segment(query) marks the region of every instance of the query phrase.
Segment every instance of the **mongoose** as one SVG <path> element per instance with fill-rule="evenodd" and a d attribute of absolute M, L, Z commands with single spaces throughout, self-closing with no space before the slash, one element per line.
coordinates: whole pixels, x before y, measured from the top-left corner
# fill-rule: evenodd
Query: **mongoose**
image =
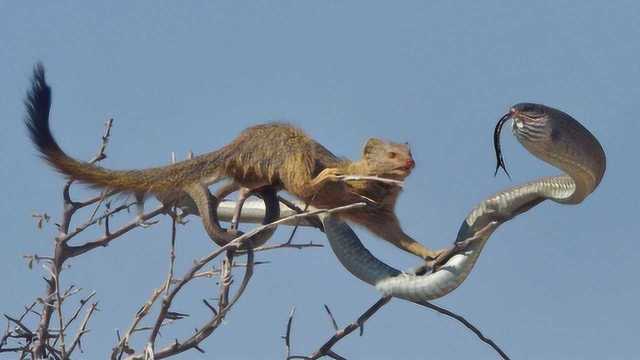
<path fill-rule="evenodd" d="M 374 205 L 340 214 L 342 218 L 364 226 L 376 235 L 404 250 L 427 260 L 434 260 L 442 251 L 433 251 L 414 240 L 402 230 L 393 209 L 400 192 L 399 186 L 375 181 L 337 181 L 335 177 L 342 174 L 376 176 L 399 180 L 408 176 L 415 165 L 408 145 L 373 139 L 366 141 L 361 160 L 353 161 L 339 158 L 295 126 L 283 123 L 268 123 L 250 127 L 241 132 L 237 138 L 218 150 L 170 165 L 139 170 L 112 170 L 77 160 L 67 155 L 59 146 L 50 131 L 49 114 L 51 103 L 51 90 L 46 82 L 44 68 L 40 63 L 34 67 L 32 85 L 25 101 L 27 112 L 25 121 L 31 139 L 43 158 L 53 167 L 68 178 L 115 192 L 133 193 L 139 198 L 152 193 L 166 205 L 178 202 L 187 195 L 195 202 L 210 237 L 220 236 L 216 215 L 217 202 L 212 206 L 212 196 L 206 187 L 225 178 L 231 178 L 236 184 L 249 189 L 270 188 L 283 189 L 317 208 L 332 208 L 368 199 Z"/>

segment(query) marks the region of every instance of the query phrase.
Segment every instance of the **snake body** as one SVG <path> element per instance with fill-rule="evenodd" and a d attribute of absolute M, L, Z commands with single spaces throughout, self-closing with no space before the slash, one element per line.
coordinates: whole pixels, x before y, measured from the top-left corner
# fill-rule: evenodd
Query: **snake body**
<path fill-rule="evenodd" d="M 566 175 L 545 177 L 501 191 L 478 204 L 465 219 L 460 227 L 455 242 L 468 242 L 464 250 L 455 254 L 436 272 L 425 275 L 407 274 L 391 267 L 373 256 L 363 245 L 348 225 L 329 215 L 321 216 L 327 237 L 334 252 L 346 269 L 358 278 L 374 286 L 384 294 L 415 301 L 431 300 L 444 296 L 459 286 L 471 272 L 487 240 L 499 225 L 529 210 L 546 199 L 565 204 L 579 204 L 598 186 L 605 172 L 606 162 L 604 151 L 595 137 L 575 119 L 561 111 L 541 104 L 521 103 L 512 107 L 499 121 L 494 136 L 499 166 L 504 167 L 499 144 L 500 129 L 507 120 L 513 119 L 512 130 L 517 139 L 531 154 L 563 171 Z"/>

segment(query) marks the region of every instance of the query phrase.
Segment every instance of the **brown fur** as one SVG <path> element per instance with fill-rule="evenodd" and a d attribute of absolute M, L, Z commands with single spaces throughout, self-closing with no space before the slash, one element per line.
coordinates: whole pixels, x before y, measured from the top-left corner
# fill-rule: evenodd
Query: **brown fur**
<path fill-rule="evenodd" d="M 370 199 L 374 206 L 341 214 L 343 218 L 364 226 L 377 235 L 403 249 L 425 259 L 433 259 L 438 254 L 421 245 L 403 232 L 393 210 L 401 189 L 397 186 L 374 181 L 360 181 L 348 182 L 338 181 L 332 176 L 341 174 L 350 175 L 377 176 L 400 180 L 409 175 L 414 164 L 408 145 L 370 139 L 364 147 L 362 159 L 355 161 L 340 159 L 296 127 L 282 123 L 268 123 L 247 128 L 232 142 L 216 151 L 170 165 L 139 170 L 111 170 L 74 159 L 64 153 L 53 138 L 49 128 L 50 90 L 44 79 L 44 69 L 37 67 L 34 76 L 34 83 L 26 101 L 28 113 L 26 122 L 32 139 L 45 159 L 56 169 L 69 178 L 95 186 L 119 192 L 131 192 L 137 195 L 154 194 L 165 203 L 179 201 L 194 184 L 208 185 L 225 177 L 230 177 L 239 185 L 252 189 L 267 186 L 283 189 L 318 208 L 331 208 Z M 204 199 L 200 204 L 205 204 L 209 200 Z"/>

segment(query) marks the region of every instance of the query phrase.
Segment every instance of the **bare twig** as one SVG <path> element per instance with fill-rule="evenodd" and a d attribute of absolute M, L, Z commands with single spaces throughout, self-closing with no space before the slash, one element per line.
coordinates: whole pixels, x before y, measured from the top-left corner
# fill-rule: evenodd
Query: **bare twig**
<path fill-rule="evenodd" d="M 63 332 L 67 330 L 70 325 L 75 321 L 86 304 L 91 298 L 95 296 L 96 292 L 92 291 L 89 295 L 84 298 L 80 300 L 80 303 L 76 310 L 73 314 L 67 321 L 63 328 Z M 58 340 L 58 338 L 56 338 L 51 346 L 55 346 L 55 345 Z"/>
<path fill-rule="evenodd" d="M 119 343 L 114 347 L 110 358 L 113 360 L 122 358 L 122 353 L 133 354 L 134 350 L 129 347 L 129 341 L 133 333 L 138 330 L 137 326 L 149 312 L 154 304 L 162 293 L 166 285 L 164 284 L 153 291 L 150 297 L 141 307 L 136 313 L 132 322 L 128 329 L 125 333 L 123 337 L 118 336 Z"/>
<path fill-rule="evenodd" d="M 202 352 L 204 351 L 198 345 L 213 332 L 222 321 L 225 315 L 242 295 L 253 273 L 253 252 L 249 250 L 248 254 L 246 271 L 242 282 L 234 297 L 225 307 L 220 309 L 213 317 L 190 337 L 181 343 L 177 341 L 160 350 L 148 353 L 154 349 L 153 343 L 150 341 L 145 348 L 146 349 L 144 353 L 129 357 L 128 359 L 143 359 L 147 356 L 154 359 L 160 359 L 183 352 L 190 349 L 195 349 Z M 174 297 L 187 282 L 190 274 L 195 274 L 199 268 L 200 268 L 223 252 L 239 247 L 242 242 L 247 240 L 252 235 L 246 236 L 243 235 L 205 257 L 196 263 L 188 272 L 182 281 L 176 285 L 168 295 L 164 297 L 160 312 L 150 338 L 155 340 L 157 333 L 158 324 L 162 322 Z"/>
<path fill-rule="evenodd" d="M 355 330 L 359 328 L 362 336 L 364 324 L 371 316 L 390 301 L 391 297 L 383 297 L 360 316 L 357 321 L 350 324 L 341 330 L 336 329 L 336 333 L 327 341 L 311 356 L 304 356 L 298 355 L 286 357 L 289 359 L 317 359 L 323 356 L 328 356 L 337 359 L 343 358 L 334 353 L 330 353 L 333 346 L 343 338 Z M 492 340 L 484 336 L 480 330 L 463 317 L 451 311 L 425 301 L 423 302 L 414 302 L 417 304 L 429 308 L 458 321 L 477 335 L 479 339 L 489 345 L 505 360 L 510 360 L 507 354 Z M 335 327 L 337 328 L 335 321 L 329 309 L 324 305 Z"/>
<path fill-rule="evenodd" d="M 290 245 L 299 227 L 301 218 L 297 218 L 294 226 L 286 242 L 285 243 L 286 245 Z M 311 201 L 306 203 L 304 209 L 300 212 L 298 213 L 303 213 L 307 212 L 310 204 L 316 197 L 318 193 L 317 191 L 316 191 L 311 199 Z"/>
<path fill-rule="evenodd" d="M 312 211 L 307 212 L 308 206 L 308 203 L 305 207 L 304 212 L 300 213 L 284 218 L 272 223 L 273 224 L 277 224 L 291 220 L 296 220 L 296 223 L 291 233 L 289 238 L 285 244 L 287 245 L 291 245 L 292 240 L 299 225 L 299 220 L 305 217 L 317 215 L 323 213 L 331 213 L 344 211 L 362 207 L 366 206 L 368 204 L 361 202 L 331 209 L 319 209 Z M 293 246 L 299 248 L 299 246 Z"/>
<path fill-rule="evenodd" d="M 232 273 L 233 258 L 234 254 L 234 249 L 229 249 L 231 250 L 227 250 L 226 255 L 222 262 L 220 277 L 219 295 L 218 304 L 218 308 L 222 309 L 226 308 L 229 302 L 229 295 L 230 287 L 233 282 Z"/>
<path fill-rule="evenodd" d="M 87 222 L 78 226 L 72 231 L 61 238 L 61 241 L 67 242 L 90 226 L 100 222 L 124 210 L 128 210 L 132 206 L 136 204 L 134 203 L 127 204 L 121 205 L 113 209 L 110 209 L 100 216 L 95 218 L 93 214 Z"/>
<path fill-rule="evenodd" d="M 317 209 L 303 213 L 296 214 L 286 217 L 277 220 L 271 223 L 257 227 L 239 237 L 235 241 L 239 239 L 245 239 L 255 235 L 260 232 L 274 227 L 280 224 L 284 223 L 301 218 L 319 215 L 324 213 L 331 214 L 355 209 L 365 207 L 367 204 L 363 202 L 360 202 L 351 204 L 330 209 Z"/>
<path fill-rule="evenodd" d="M 295 307 L 296 306 L 292 307 L 290 312 L 288 318 L 285 335 L 281 338 L 283 338 L 285 342 L 285 346 L 286 350 L 285 359 L 287 359 L 290 357 L 291 347 L 291 332 L 294 314 L 295 314 Z"/>
<path fill-rule="evenodd" d="M 296 249 L 313 248 L 320 248 L 325 246 L 322 244 L 317 244 L 312 242 L 304 243 L 297 243 L 299 244 L 293 243 L 286 242 L 282 243 L 269 245 L 264 245 L 258 248 L 254 249 L 255 252 L 260 252 L 264 251 L 271 250 L 286 248 Z"/>
<path fill-rule="evenodd" d="M 29 269 L 33 268 L 34 261 L 36 263 L 45 262 L 50 263 L 54 262 L 52 257 L 44 256 L 39 256 L 38 254 L 34 254 L 32 255 L 23 255 L 23 258 L 27 261 L 27 265 Z"/>
<path fill-rule="evenodd" d="M 365 322 L 392 299 L 390 296 L 384 296 L 362 314 L 356 321 L 349 324 L 345 327 L 336 331 L 336 333 L 330 338 L 314 353 L 310 356 L 303 356 L 299 355 L 289 356 L 286 360 L 295 359 L 301 359 L 314 360 L 324 356 L 328 356 L 337 359 L 342 359 L 344 358 L 332 351 L 332 347 L 343 338 L 351 333 L 355 330 L 363 327 Z"/>
<path fill-rule="evenodd" d="M 278 195 L 278 201 L 285 205 L 291 209 L 298 213 L 301 213 L 305 211 L 305 210 L 296 205 L 295 203 L 283 197 Z"/>
<path fill-rule="evenodd" d="M 24 332 L 31 335 L 32 333 L 30 329 L 22 323 L 22 319 L 15 319 L 5 314 L 4 315 L 4 316 L 8 321 L 13 323 Z"/>
<path fill-rule="evenodd" d="M 101 198 L 94 207 L 94 208 L 89 218 L 88 222 L 92 221 L 97 213 L 101 206 L 104 202 L 107 197 L 107 195 L 106 197 L 108 191 L 107 189 L 103 189 L 101 192 Z"/>
<path fill-rule="evenodd" d="M 25 349 L 25 347 L 13 347 L 9 348 L 0 348 L 0 353 L 11 352 L 17 352 L 24 351 Z"/>
<path fill-rule="evenodd" d="M 196 261 L 192 267 L 182 279 L 180 282 L 178 282 L 170 292 L 164 296 L 160 310 L 160 312 L 156 319 L 156 321 L 152 331 L 149 337 L 148 343 L 152 350 L 161 325 L 166 317 L 173 300 L 178 293 L 193 277 L 197 272 L 199 270 L 208 263 L 222 253 L 230 249 L 238 246 L 239 242 L 240 241 L 234 240 L 197 261 Z"/>
<path fill-rule="evenodd" d="M 250 248 L 247 252 L 247 262 L 245 274 L 243 281 L 232 300 L 228 302 L 226 294 L 232 281 L 225 274 L 224 266 L 221 283 L 219 307 L 217 314 L 193 335 L 181 343 L 177 341 L 158 351 L 155 350 L 155 342 L 161 326 L 166 318 L 174 298 L 181 290 L 204 266 L 224 252 L 227 253 L 227 262 L 230 270 L 232 255 L 247 240 L 258 233 L 274 227 L 281 223 L 294 219 L 312 216 L 322 213 L 332 213 L 349 210 L 367 205 L 363 203 L 358 203 L 332 209 L 320 209 L 300 214 L 296 214 L 256 228 L 238 237 L 224 246 L 212 252 L 194 263 L 190 269 L 163 298 L 161 307 L 143 353 L 129 357 L 129 359 L 142 359 L 146 356 L 156 359 L 167 357 L 191 349 L 199 349 L 198 345 L 215 330 L 229 310 L 243 293 L 253 272 L 253 252 Z"/>
<path fill-rule="evenodd" d="M 58 269 L 52 276 L 55 282 L 55 297 L 56 299 L 55 304 L 55 308 L 57 313 L 58 323 L 60 331 L 58 335 L 58 339 L 60 340 L 60 348 L 62 359 L 67 357 L 65 342 L 65 333 L 64 320 L 62 312 L 62 305 L 63 301 L 60 292 L 60 280 L 59 278 L 60 272 Z"/>
<path fill-rule="evenodd" d="M 28 342 L 32 341 L 34 335 L 32 331 L 22 323 L 27 314 L 29 314 L 35 306 L 36 306 L 37 302 L 32 302 L 29 306 L 25 306 L 24 312 L 16 319 L 13 318 L 5 314 L 4 315 L 7 320 L 7 328 L 4 335 L 0 339 L 0 352 L 5 352 L 20 351 L 29 347 L 27 345 L 16 348 L 7 348 L 3 347 L 7 344 L 9 338 L 25 338 Z M 15 323 L 17 327 L 18 331 L 11 330 L 11 323 Z M 15 350 L 8 350 L 13 349 Z"/>
<path fill-rule="evenodd" d="M 73 285 L 70 285 L 64 292 L 61 296 L 63 301 L 72 296 L 78 293 L 83 290 L 81 288 L 77 288 Z"/>
<path fill-rule="evenodd" d="M 164 206 L 160 206 L 152 211 L 144 214 L 137 219 L 135 219 L 115 231 L 109 233 L 104 235 L 100 238 L 93 241 L 88 242 L 84 244 L 75 246 L 67 245 L 68 252 L 66 253 L 67 257 L 75 257 L 99 247 L 105 247 L 112 241 L 132 230 L 141 226 L 140 224 L 145 221 L 153 218 L 165 212 L 166 210 Z"/>
<path fill-rule="evenodd" d="M 338 360 L 347 360 L 347 359 L 339 355 L 333 351 L 332 350 L 328 350 L 326 355 L 333 359 Z"/>
<path fill-rule="evenodd" d="M 170 260 L 168 276 L 166 282 L 165 292 L 168 293 L 174 276 L 174 270 L 176 255 L 175 250 L 176 238 L 176 234 L 177 230 L 176 227 L 177 219 L 175 215 L 172 215 L 172 225 L 171 238 L 169 258 Z"/>
<path fill-rule="evenodd" d="M 330 214 L 361 208 L 367 206 L 367 204 L 363 202 L 359 202 L 330 209 L 316 209 L 311 211 L 294 214 L 280 219 L 271 223 L 255 228 L 253 230 L 242 235 L 242 237 L 253 236 L 257 233 L 276 226 L 280 224 L 308 217 L 312 217 L 324 213 Z M 299 249 L 309 247 L 322 247 L 323 245 L 310 243 L 306 244 L 293 244 L 288 240 L 287 242 L 275 245 L 265 246 L 255 249 L 255 251 L 263 251 L 281 248 L 294 248 Z"/>
<path fill-rule="evenodd" d="M 414 302 L 417 304 L 429 308 L 449 317 L 453 318 L 461 323 L 475 334 L 477 335 L 480 340 L 486 343 L 490 346 L 505 360 L 511 360 L 508 356 L 494 341 L 489 338 L 485 337 L 481 331 L 462 316 L 452 312 L 452 311 L 446 309 L 425 301 L 421 302 Z"/>
<path fill-rule="evenodd" d="M 383 297 L 379 300 L 362 314 L 356 321 L 348 325 L 342 329 L 337 331 L 335 335 L 330 338 L 317 352 L 312 355 L 312 358 L 315 359 L 327 354 L 331 349 L 339 340 L 348 335 L 355 330 L 362 327 L 366 321 L 391 300 L 391 297 Z"/>
<path fill-rule="evenodd" d="M 75 337 L 70 347 L 66 356 L 63 356 L 63 360 L 69 357 L 68 356 L 72 354 L 76 347 L 80 347 L 82 336 L 88 332 L 87 326 L 90 319 L 93 314 L 97 309 L 97 302 L 94 302 L 88 310 L 81 324 L 80 325 Z"/>
<path fill-rule="evenodd" d="M 36 219 L 37 219 L 36 225 L 38 229 L 42 229 L 45 222 L 49 223 L 50 217 L 46 212 L 44 213 L 36 213 L 32 214 L 32 217 Z"/>
<path fill-rule="evenodd" d="M 390 184 L 402 187 L 404 186 L 404 181 L 401 181 L 387 178 L 372 176 L 366 176 L 346 175 L 337 176 L 337 178 L 341 180 L 346 182 L 351 181 L 376 181 Z"/>
<path fill-rule="evenodd" d="M 31 352 L 34 358 L 46 358 L 48 353 L 54 357 L 66 357 L 66 352 L 64 348 L 64 324 L 62 319 L 61 300 L 59 293 L 59 278 L 64 263 L 69 257 L 74 256 L 67 243 L 69 239 L 64 239 L 69 232 L 71 220 L 76 211 L 84 207 L 100 201 L 105 197 L 104 193 L 97 197 L 81 203 L 75 202 L 71 199 L 70 192 L 70 188 L 73 182 L 72 180 L 66 182 L 63 191 L 63 211 L 61 223 L 58 225 L 59 233 L 56 237 L 53 259 L 51 265 L 51 278 L 45 279 L 47 286 L 43 304 L 42 316 L 36 330 L 36 340 L 31 346 Z M 58 316 L 60 324 L 60 339 L 62 352 L 54 349 L 47 343 L 49 338 L 49 326 L 54 309 L 58 312 Z M 89 161 L 92 163 L 96 163 L 105 158 L 105 153 L 106 145 L 108 141 L 113 121 L 110 118 L 105 125 L 105 131 L 97 155 Z M 54 298 L 57 300 L 52 308 L 47 302 Z"/>
<path fill-rule="evenodd" d="M 105 123 L 105 128 L 103 136 L 101 138 L 101 143 L 97 153 L 89 162 L 93 164 L 102 160 L 106 158 L 106 147 L 108 143 L 111 133 L 113 123 L 113 119 L 109 118 Z"/>
<path fill-rule="evenodd" d="M 245 241 L 259 232 L 269 229 L 283 222 L 293 219 L 316 215 L 325 212 L 337 212 L 365 206 L 364 202 L 333 209 L 323 209 L 301 214 L 296 214 L 256 228 L 244 234 L 228 244 L 214 251 L 200 260 L 196 261 L 189 271 L 180 280 L 174 279 L 175 286 L 163 297 L 162 305 L 151 332 L 145 352 L 153 351 L 155 357 L 181 352 L 194 347 L 213 331 L 224 315 L 235 301 L 228 302 L 224 300 L 217 311 L 210 304 L 204 302 L 217 316 L 203 327 L 189 339 L 182 343 L 175 343 L 166 348 L 156 352 L 154 344 L 160 328 L 165 322 L 173 299 L 186 283 L 203 274 L 200 269 L 222 253 L 231 250 L 235 250 Z M 128 349 L 127 345 L 129 337 L 135 330 L 138 323 L 147 313 L 164 288 L 156 290 L 150 299 L 137 314 L 132 325 L 119 342 L 112 353 L 112 359 L 118 359 Z M 222 287 L 222 295 L 226 292 L 231 282 L 222 280 L 221 284 L 227 284 Z M 254 262 L 252 258 L 246 265 L 248 272 L 250 267 L 252 272 Z M 247 255 L 253 256 L 253 252 L 249 251 Z M 140 354 L 131 358 L 139 358 Z M 194 342 L 197 337 L 198 341 Z"/>
<path fill-rule="evenodd" d="M 214 315 L 217 315 L 218 313 L 216 309 L 205 299 L 202 299 L 203 303 L 209 308 Z"/>
<path fill-rule="evenodd" d="M 333 329 L 336 331 L 338 331 L 338 325 L 329 307 L 325 304 L 324 303 L 324 307 L 331 321 Z"/>

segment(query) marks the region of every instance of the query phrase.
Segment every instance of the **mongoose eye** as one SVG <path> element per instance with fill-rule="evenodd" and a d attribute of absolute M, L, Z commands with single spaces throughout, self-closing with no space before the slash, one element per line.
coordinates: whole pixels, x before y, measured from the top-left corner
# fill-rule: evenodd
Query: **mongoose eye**
<path fill-rule="evenodd" d="M 392 159 L 396 158 L 397 157 L 397 153 L 395 152 L 389 152 L 388 155 L 389 158 Z"/>

